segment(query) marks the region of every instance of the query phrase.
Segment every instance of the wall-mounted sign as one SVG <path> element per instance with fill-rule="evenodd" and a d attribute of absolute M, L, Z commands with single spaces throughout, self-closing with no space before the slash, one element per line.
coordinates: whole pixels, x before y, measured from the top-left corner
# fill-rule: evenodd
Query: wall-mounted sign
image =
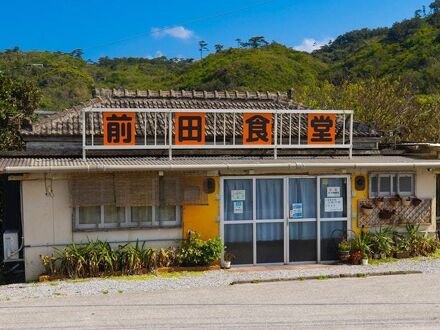
<path fill-rule="evenodd" d="M 262 113 L 258 114 L 250 113 L 243 113 L 243 144 L 272 144 L 272 113 Z"/>
<path fill-rule="evenodd" d="M 327 187 L 327 197 L 339 197 L 341 196 L 340 187 Z"/>
<path fill-rule="evenodd" d="M 103 134 L 104 132 L 103 143 L 105 145 L 135 145 L 135 122 L 136 114 L 133 112 L 103 112 Z"/>
<path fill-rule="evenodd" d="M 243 206 L 244 202 L 242 201 L 234 201 L 233 204 L 233 213 L 236 214 L 243 214 Z"/>
<path fill-rule="evenodd" d="M 245 195 L 246 191 L 244 190 L 231 190 L 231 200 L 234 201 L 244 201 L 246 196 Z"/>
<path fill-rule="evenodd" d="M 205 125 L 206 119 L 204 113 L 176 113 L 175 116 L 175 145 L 201 145 L 205 144 Z"/>
<path fill-rule="evenodd" d="M 303 217 L 303 204 L 301 203 L 292 203 L 291 208 L 289 211 L 289 218 L 296 219 L 304 218 Z"/>
<path fill-rule="evenodd" d="M 327 212 L 342 212 L 343 210 L 343 199 L 342 197 L 336 198 L 330 197 L 332 198 L 325 198 L 324 201 L 324 211 Z"/>
<path fill-rule="evenodd" d="M 336 118 L 335 114 L 308 114 L 308 144 L 335 144 L 336 140 L 335 138 Z"/>

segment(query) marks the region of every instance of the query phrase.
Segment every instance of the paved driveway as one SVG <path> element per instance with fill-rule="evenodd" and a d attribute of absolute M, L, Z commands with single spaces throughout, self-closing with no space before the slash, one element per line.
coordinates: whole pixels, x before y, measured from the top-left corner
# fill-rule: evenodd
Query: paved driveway
<path fill-rule="evenodd" d="M 358 328 L 440 328 L 440 274 L 417 274 L 362 278 L 352 278 L 237 285 L 225 287 L 188 289 L 148 293 L 134 293 L 106 294 L 86 296 L 63 296 L 48 298 L 32 298 L 21 301 L 5 301 L 0 303 L 0 328 L 80 328 L 84 329 L 95 328 L 117 329 L 122 328 L 225 328 L 256 329 L 321 328 L 325 329 Z"/>

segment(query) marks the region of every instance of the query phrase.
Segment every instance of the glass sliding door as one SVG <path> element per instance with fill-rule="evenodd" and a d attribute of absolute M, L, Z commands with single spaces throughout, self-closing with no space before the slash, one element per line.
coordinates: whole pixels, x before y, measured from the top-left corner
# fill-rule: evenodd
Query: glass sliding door
<path fill-rule="evenodd" d="M 320 212 L 319 217 L 320 254 L 320 261 L 332 261 L 338 259 L 337 252 L 337 245 L 339 241 L 347 235 L 348 223 L 348 177 L 319 177 L 319 194 L 320 198 L 319 205 Z"/>
<path fill-rule="evenodd" d="M 256 179 L 256 263 L 284 263 L 284 179 Z"/>
<path fill-rule="evenodd" d="M 253 179 L 226 179 L 224 182 L 224 201 L 223 205 L 224 213 L 224 243 L 227 247 L 227 251 L 231 253 L 235 256 L 234 260 L 234 264 L 253 264 L 253 214 Z"/>
<path fill-rule="evenodd" d="M 316 178 L 304 177 L 300 178 L 288 178 L 288 226 L 289 230 L 288 235 L 288 242 L 289 262 L 300 262 L 317 261 L 317 189 Z"/>

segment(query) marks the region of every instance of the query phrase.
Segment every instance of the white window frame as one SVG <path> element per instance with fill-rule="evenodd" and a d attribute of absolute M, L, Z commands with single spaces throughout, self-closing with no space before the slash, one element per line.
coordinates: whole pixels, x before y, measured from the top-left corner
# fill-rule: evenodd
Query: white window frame
<path fill-rule="evenodd" d="M 415 196 L 416 174 L 412 172 L 401 172 L 403 173 L 395 172 L 372 172 L 368 174 L 369 190 L 369 198 L 382 197 L 392 197 L 396 195 L 403 196 Z M 411 192 L 400 191 L 400 177 L 411 177 L 411 188 L 412 186 Z M 389 176 L 390 180 L 390 193 L 384 193 L 380 191 L 380 182 L 381 178 L 384 178 Z M 372 192 L 372 177 L 377 177 L 377 192 Z M 394 181 L 397 180 L 396 185 L 397 191 L 395 191 L 394 186 Z"/>
<path fill-rule="evenodd" d="M 181 215 L 182 213 L 181 206 L 177 205 L 175 207 L 175 221 L 163 221 L 156 219 L 156 209 L 160 206 L 152 206 L 152 222 L 131 222 L 131 206 L 124 207 L 125 213 L 125 221 L 120 223 L 105 223 L 104 220 L 105 214 L 104 205 L 100 205 L 100 218 L 98 224 L 79 224 L 79 206 L 73 208 L 74 212 L 74 216 L 75 230 L 105 229 L 113 229 L 146 228 L 159 228 L 176 227 L 181 226 Z"/>

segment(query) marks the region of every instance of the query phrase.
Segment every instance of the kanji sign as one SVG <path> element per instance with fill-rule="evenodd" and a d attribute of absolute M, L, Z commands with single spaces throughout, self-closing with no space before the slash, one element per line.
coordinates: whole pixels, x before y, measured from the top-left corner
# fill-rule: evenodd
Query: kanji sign
<path fill-rule="evenodd" d="M 105 145 L 135 145 L 135 112 L 103 112 L 103 130 L 104 134 L 103 143 Z"/>
<path fill-rule="evenodd" d="M 308 114 L 308 144 L 335 144 L 335 138 L 336 118 L 335 114 Z"/>
<path fill-rule="evenodd" d="M 205 113 L 175 113 L 175 126 L 176 130 L 175 137 L 175 145 L 201 145 L 205 144 Z"/>
<path fill-rule="evenodd" d="M 243 144 L 272 144 L 272 113 L 243 113 Z"/>

